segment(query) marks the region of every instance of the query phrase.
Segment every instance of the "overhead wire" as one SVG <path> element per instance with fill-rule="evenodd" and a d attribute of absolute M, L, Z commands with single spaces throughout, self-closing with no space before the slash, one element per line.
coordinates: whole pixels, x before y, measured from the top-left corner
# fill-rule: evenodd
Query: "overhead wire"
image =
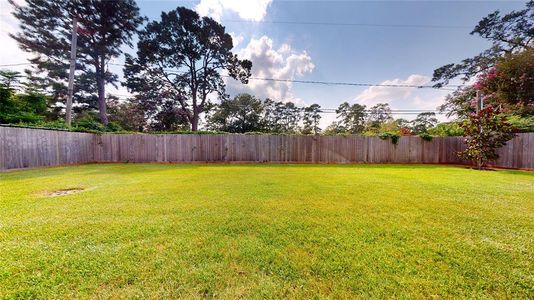
<path fill-rule="evenodd" d="M 271 78 L 251 77 L 248 79 L 255 80 L 260 80 L 282 82 L 300 83 L 309 84 L 334 85 L 352 86 L 373 87 L 381 87 L 404 88 L 434 88 L 433 86 L 423 85 L 394 84 L 381 84 L 361 83 L 339 82 L 315 81 L 299 80 L 281 79 Z M 445 113 L 438 110 L 416 110 L 402 109 L 398 110 L 392 109 L 390 112 L 393 114 L 405 115 L 425 113 L 426 112 L 431 112 L 439 114 Z M 337 108 L 321 108 L 319 112 L 322 113 L 336 113 Z M 31 63 L 17 63 L 15 64 L 4 64 L 0 65 L 0 67 L 11 66 L 31 65 Z M 135 95 L 117 94 L 110 94 L 113 96 L 124 99 L 134 96 Z M 108 64 L 112 65 L 119 66 L 124 66 L 124 64 L 110 63 Z M 449 89 L 441 88 L 441 90 L 455 90 L 453 89 Z M 226 75 L 222 75 L 222 77 L 230 77 L 232 76 Z M 174 70 L 168 70 L 168 69 L 164 71 L 176 71 Z M 453 88 L 453 85 L 448 86 Z M 367 109 L 365 112 L 369 112 Z"/>
<path fill-rule="evenodd" d="M 307 80 L 287 79 L 279 78 L 257 77 L 253 76 L 248 78 L 250 80 L 266 81 L 277 82 L 294 83 L 305 84 L 312 84 L 334 86 L 346 86 L 369 87 L 377 87 L 400 88 L 406 88 L 429 89 L 437 89 L 442 90 L 453 91 L 457 88 L 462 86 L 460 85 L 450 85 L 443 87 L 435 87 L 431 85 L 422 85 L 400 84 L 389 84 L 353 82 L 325 81 L 311 80 Z M 30 63 L 19 63 L 21 64 L 1 65 L 0 66 L 1 67 L 19 65 L 30 65 Z M 124 64 L 110 63 L 108 65 L 120 66 L 124 66 Z M 221 75 L 221 77 L 228 78 L 233 78 L 228 75 Z M 165 71 L 171 72 L 176 70 L 170 70 L 166 69 Z"/>
<path fill-rule="evenodd" d="M 221 23 L 244 23 L 267 24 L 299 25 L 335 26 L 352 27 L 376 27 L 399 28 L 413 28 L 436 29 L 472 29 L 472 26 L 450 25 L 443 25 L 421 24 L 391 24 L 369 23 L 361 23 L 339 22 L 324 22 L 302 21 L 267 20 L 258 21 L 249 20 L 222 20 Z"/>

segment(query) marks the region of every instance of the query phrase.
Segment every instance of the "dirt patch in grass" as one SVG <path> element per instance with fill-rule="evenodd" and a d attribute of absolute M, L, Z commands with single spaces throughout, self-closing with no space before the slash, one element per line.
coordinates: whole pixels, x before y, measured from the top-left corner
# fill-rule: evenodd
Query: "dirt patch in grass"
<path fill-rule="evenodd" d="M 85 189 L 83 188 L 71 188 L 67 189 L 64 189 L 48 192 L 45 193 L 46 196 L 51 197 L 55 197 L 68 195 L 78 193 L 83 191 Z"/>

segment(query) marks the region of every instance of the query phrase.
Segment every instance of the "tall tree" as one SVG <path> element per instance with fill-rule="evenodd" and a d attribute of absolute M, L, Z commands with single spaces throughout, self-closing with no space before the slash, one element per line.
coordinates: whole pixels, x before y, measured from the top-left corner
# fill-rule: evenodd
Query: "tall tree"
<path fill-rule="evenodd" d="M 476 34 L 492 43 L 491 47 L 474 57 L 465 59 L 459 63 L 448 64 L 434 70 L 433 79 L 436 87 L 441 87 L 449 83 L 452 78 L 460 77 L 465 82 L 477 75 L 492 68 L 497 62 L 500 57 L 507 53 L 516 53 L 534 47 L 534 0 L 527 1 L 525 9 L 518 11 L 513 11 L 503 16 L 499 11 L 495 11 L 482 19 L 470 34 Z"/>
<path fill-rule="evenodd" d="M 470 113 L 475 111 L 474 107 L 471 102 L 475 99 L 477 89 L 484 96 L 484 104 L 491 104 L 495 107 L 502 106 L 503 112 L 515 114 L 524 117 L 534 116 L 534 48 L 515 53 L 507 54 L 499 58 L 495 66 L 488 70 L 478 75 L 474 84 L 462 88 L 455 91 L 446 97 L 445 102 L 439 109 L 447 112 L 449 116 L 455 115 L 464 120 Z"/>
<path fill-rule="evenodd" d="M 190 125 L 189 121 L 187 117 L 187 113 L 178 105 L 173 101 L 167 100 L 159 107 L 157 112 L 150 121 L 150 129 L 157 131 L 166 131 L 187 130 Z"/>
<path fill-rule="evenodd" d="M 473 86 L 469 85 L 464 87 L 459 88 L 446 96 L 444 103 L 437 108 L 441 111 L 439 112 L 445 113 L 448 117 L 455 116 L 459 118 L 459 119 L 463 119 L 467 117 L 469 113 L 474 111 L 474 107 L 470 104 L 476 96 L 476 90 Z"/>
<path fill-rule="evenodd" d="M 139 104 L 135 98 L 130 98 L 122 100 L 122 101 L 115 97 L 111 97 L 108 101 L 110 122 L 113 122 L 117 124 L 125 130 L 132 131 L 144 131 L 148 126 L 145 111 Z"/>
<path fill-rule="evenodd" d="M 210 129 L 236 133 L 242 133 L 254 131 L 259 131 L 263 130 L 262 117 L 263 109 L 262 102 L 250 94 L 241 94 L 230 100 L 224 100 L 219 104 L 215 105 L 210 114 L 207 120 L 208 126 Z"/>
<path fill-rule="evenodd" d="M 380 125 L 392 120 L 392 114 L 391 109 L 387 103 L 379 103 L 370 108 L 368 114 L 368 125 L 371 127 L 375 128 L 379 128 L 381 126 Z"/>
<path fill-rule="evenodd" d="M 345 103 L 340 104 L 336 111 L 338 121 L 337 124 L 339 132 L 343 132 L 353 134 L 357 134 L 362 132 L 365 128 L 365 121 L 367 114 L 365 105 L 355 104 L 351 105 L 347 102 L 343 102 Z"/>
<path fill-rule="evenodd" d="M 288 102 L 284 103 L 279 101 L 276 106 L 276 112 L 278 116 L 279 123 L 278 124 L 279 132 L 286 133 L 294 133 L 299 131 L 299 123 L 301 119 L 301 109 L 292 102 Z"/>
<path fill-rule="evenodd" d="M 8 89 L 19 89 L 21 84 L 20 79 L 24 76 L 19 73 L 21 72 L 6 70 L 0 70 L 0 84 L 3 88 Z"/>
<path fill-rule="evenodd" d="M 426 133 L 427 133 L 429 129 L 434 127 L 437 125 L 438 121 L 434 112 L 424 112 L 419 114 L 418 114 L 416 118 L 412 121 L 412 131 L 417 134 Z"/>
<path fill-rule="evenodd" d="M 137 27 L 142 23 L 143 19 L 139 14 L 139 8 L 134 0 L 72 0 L 68 1 L 46 0 L 26 0 L 26 6 L 18 5 L 12 0 L 8 0 L 14 7 L 14 15 L 21 23 L 21 32 L 11 35 L 19 44 L 22 49 L 36 55 L 30 60 L 35 68 L 34 73 L 43 74 L 45 81 L 62 94 L 66 93 L 65 82 L 68 76 L 71 34 L 73 17 L 77 18 L 79 22 L 77 60 L 78 80 L 89 80 L 95 83 L 87 86 L 85 92 L 98 95 L 99 116 L 102 123 L 107 125 L 108 121 L 105 93 L 106 84 L 117 82 L 117 76 L 109 71 L 107 67 L 108 62 L 122 53 L 121 46 L 125 44 L 131 46 L 131 38 L 137 31 Z"/>
<path fill-rule="evenodd" d="M 277 112 L 281 109 L 276 108 L 284 104 L 280 102 L 276 102 L 268 98 L 263 101 L 263 124 L 266 131 L 273 132 L 280 132 L 281 130 L 280 125 L 280 121 L 282 117 Z"/>
<path fill-rule="evenodd" d="M 126 86 L 133 92 L 145 95 L 147 99 L 154 96 L 175 102 L 180 105 L 190 123 L 193 131 L 197 131 L 201 113 L 205 111 L 209 104 L 208 96 L 217 95 L 220 99 L 225 97 L 225 85 L 221 73 L 224 69 L 228 72 L 229 76 L 247 84 L 252 64 L 249 60 L 240 60 L 230 51 L 233 47 L 231 36 L 225 32 L 225 27 L 208 17 L 201 17 L 194 11 L 180 6 L 174 10 L 162 13 L 160 21 L 151 21 L 139 34 L 137 57 L 127 55 L 125 68 Z"/>
<path fill-rule="evenodd" d="M 317 104 L 313 104 L 303 109 L 303 123 L 302 134 L 313 134 L 318 135 L 321 131 L 321 127 L 320 129 L 319 124 L 321 117 L 321 106 Z"/>
<path fill-rule="evenodd" d="M 478 80 L 475 87 L 487 96 L 486 103 L 492 103 L 494 106 L 502 104 L 505 109 L 514 113 L 526 116 L 534 116 L 534 48 L 532 48 L 521 52 L 508 54 L 500 58 L 495 67 L 479 76 Z"/>

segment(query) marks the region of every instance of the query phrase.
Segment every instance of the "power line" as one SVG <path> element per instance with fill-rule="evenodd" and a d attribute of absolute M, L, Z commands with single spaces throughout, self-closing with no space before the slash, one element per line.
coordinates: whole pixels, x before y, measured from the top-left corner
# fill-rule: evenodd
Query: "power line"
<path fill-rule="evenodd" d="M 4 67 L 17 66 L 27 65 L 31 65 L 31 63 L 16 63 L 14 64 L 6 64 L 0 65 L 0 67 Z"/>
<path fill-rule="evenodd" d="M 455 89 L 446 88 L 449 87 L 461 87 L 458 85 L 448 85 L 450 86 L 439 88 L 437 88 L 431 85 L 420 85 L 398 84 L 383 84 L 365 83 L 343 82 L 316 81 L 312 80 L 304 80 L 286 79 L 268 78 L 250 77 L 249 80 L 273 81 L 276 82 L 296 83 L 307 84 L 332 85 L 343 86 L 348 86 L 371 87 L 380 87 L 403 88 L 418 88 L 420 89 L 425 88 L 429 88 L 445 90 L 453 90 Z M 221 76 L 231 78 L 231 76 L 225 75 Z"/>
<path fill-rule="evenodd" d="M 355 27 L 368 27 L 401 28 L 414 28 L 437 29 L 472 29 L 472 26 L 448 25 L 441 25 L 419 24 L 390 24 L 368 23 L 356 23 L 334 22 L 322 22 L 300 21 L 264 21 L 242 20 L 224 20 L 220 23 L 246 23 L 269 24 L 299 25 L 334 26 Z"/>
<path fill-rule="evenodd" d="M 421 85 L 399 84 L 383 84 L 367 83 L 345 82 L 326 81 L 308 80 L 287 79 L 271 78 L 254 77 L 250 77 L 249 80 L 267 81 L 276 82 L 294 83 L 305 84 L 312 84 L 334 86 L 346 86 L 369 87 L 377 87 L 400 88 L 406 88 L 429 89 L 436 89 L 450 91 L 454 91 L 454 88 L 462 87 L 459 85 L 449 85 L 445 87 L 440 87 L 438 88 L 431 85 Z M 109 65 L 120 66 L 124 66 L 124 64 L 113 63 L 109 63 Z M 232 78 L 231 76 L 227 75 L 221 75 L 221 77 Z M 177 72 L 174 70 L 165 69 L 164 71 L 173 72 Z M 0 67 L 5 66 L 9 66 L 7 65 L 0 65 Z M 24 65 L 22 64 L 16 64 L 19 65 Z"/>
<path fill-rule="evenodd" d="M 398 84 L 381 84 L 365 83 L 343 82 L 318 81 L 314 80 L 305 80 L 287 79 L 271 78 L 253 77 L 249 77 L 248 80 L 255 80 L 268 81 L 279 82 L 292 83 L 311 84 L 328 85 L 347 86 L 370 87 L 380 87 L 403 88 L 428 88 L 454 91 L 450 88 L 460 87 L 460 85 L 449 85 L 445 87 L 437 88 L 431 85 L 420 85 Z M 124 64 L 110 63 L 110 65 L 120 66 L 124 66 Z M 176 72 L 176 70 L 164 69 L 164 71 L 171 72 Z M 221 75 L 221 77 L 232 78 L 231 76 L 227 75 Z"/>

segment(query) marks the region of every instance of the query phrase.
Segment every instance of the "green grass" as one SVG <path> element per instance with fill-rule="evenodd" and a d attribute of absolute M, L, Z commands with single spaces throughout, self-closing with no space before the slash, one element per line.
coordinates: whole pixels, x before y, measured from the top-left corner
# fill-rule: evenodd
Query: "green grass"
<path fill-rule="evenodd" d="M 177 298 L 239 298 L 369 298 L 490 297 L 534 298 L 534 173 L 515 171 L 477 171 L 459 167 L 437 166 L 354 165 L 88 165 L 0 173 L 0 298 Z M 55 197 L 46 196 L 47 192 L 70 188 L 85 188 L 81 193 Z"/>

